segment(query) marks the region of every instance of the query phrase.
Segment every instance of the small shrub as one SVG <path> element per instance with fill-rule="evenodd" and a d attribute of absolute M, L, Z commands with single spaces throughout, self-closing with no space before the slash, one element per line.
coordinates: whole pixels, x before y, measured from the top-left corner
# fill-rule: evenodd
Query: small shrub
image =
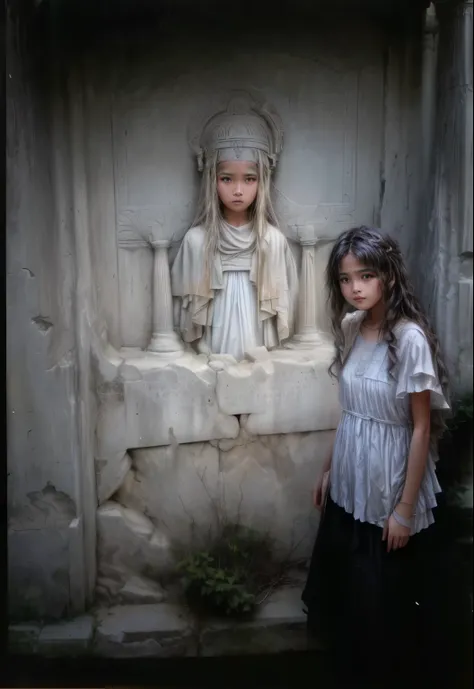
<path fill-rule="evenodd" d="M 282 567 L 273 561 L 270 541 L 256 531 L 236 525 L 227 525 L 209 549 L 190 554 L 178 564 L 178 570 L 181 575 L 189 605 L 202 613 L 238 617 L 250 614 L 258 603 L 258 595 L 272 584 L 278 578 Z"/>

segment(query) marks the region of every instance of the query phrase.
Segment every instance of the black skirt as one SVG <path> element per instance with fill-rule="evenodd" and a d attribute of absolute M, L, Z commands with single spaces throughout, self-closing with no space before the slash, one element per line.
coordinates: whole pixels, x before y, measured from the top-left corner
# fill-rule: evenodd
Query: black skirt
<path fill-rule="evenodd" d="M 429 687 L 464 686 L 453 681 L 454 673 L 465 673 L 466 658 L 472 658 L 472 607 L 470 594 L 463 582 L 462 564 L 452 551 L 452 545 L 439 538 L 435 524 L 411 537 L 405 548 L 387 553 L 387 543 L 382 541 L 382 528 L 356 520 L 328 496 L 314 547 L 306 584 L 302 595 L 307 611 L 308 631 L 333 650 L 337 665 L 351 677 L 355 671 L 375 676 L 375 686 L 388 687 L 388 675 L 396 684 L 400 676 L 404 686 Z"/>
<path fill-rule="evenodd" d="M 382 541 L 382 528 L 356 520 L 328 496 L 314 548 L 307 580 L 302 596 L 307 609 L 309 631 L 330 646 L 363 661 L 364 655 L 373 658 L 381 653 L 386 664 L 388 649 L 395 649 L 397 654 L 405 655 L 405 648 L 415 650 L 414 645 L 424 633 L 422 615 L 426 607 L 426 575 L 432 530 L 428 529 L 412 537 L 404 548 L 387 553 L 387 543 Z"/>

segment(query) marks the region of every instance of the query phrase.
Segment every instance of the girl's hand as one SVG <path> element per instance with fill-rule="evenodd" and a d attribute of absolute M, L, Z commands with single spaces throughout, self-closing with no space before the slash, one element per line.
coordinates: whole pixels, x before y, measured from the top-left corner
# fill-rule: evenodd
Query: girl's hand
<path fill-rule="evenodd" d="M 385 525 L 382 538 L 383 541 L 387 540 L 387 552 L 405 547 L 409 541 L 410 533 L 410 529 L 398 523 L 392 515 L 391 515 L 388 521 Z"/>
<path fill-rule="evenodd" d="M 315 508 L 321 511 L 324 504 L 325 498 L 327 492 L 329 481 L 329 470 L 321 474 L 313 490 L 313 503 Z"/>

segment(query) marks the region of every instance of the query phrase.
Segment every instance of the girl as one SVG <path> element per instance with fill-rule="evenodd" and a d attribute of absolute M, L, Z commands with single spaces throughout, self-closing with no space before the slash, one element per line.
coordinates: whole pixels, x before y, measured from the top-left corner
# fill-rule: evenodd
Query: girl
<path fill-rule="evenodd" d="M 245 114 L 231 107 L 230 111 L 212 119 L 202 136 L 202 156 L 204 166 L 200 200 L 196 223 L 185 236 L 172 269 L 172 291 L 178 302 L 177 324 L 185 342 L 198 342 L 199 351 L 233 355 L 239 361 L 248 350 L 263 345 L 269 348 L 277 346 L 291 334 L 297 283 L 296 265 L 286 239 L 278 229 L 270 195 L 271 167 L 276 158 L 273 154 L 272 132 L 263 118 L 254 114 Z"/>
<path fill-rule="evenodd" d="M 341 416 L 333 446 L 314 489 L 314 504 L 323 514 L 303 598 L 308 610 L 309 629 L 325 636 L 329 643 L 345 641 L 354 661 L 379 660 L 392 668 L 413 649 L 414 634 L 422 634 L 416 617 L 423 596 L 416 577 L 421 575 L 418 554 L 430 533 L 439 485 L 435 473 L 436 439 L 444 426 L 442 411 L 448 410 L 446 370 L 440 355 L 438 342 L 413 292 L 397 242 L 373 229 L 362 227 L 346 231 L 338 238 L 331 252 L 326 274 L 336 348 L 336 355 L 330 371 L 339 378 Z M 379 674 L 380 686 L 385 686 Z"/>

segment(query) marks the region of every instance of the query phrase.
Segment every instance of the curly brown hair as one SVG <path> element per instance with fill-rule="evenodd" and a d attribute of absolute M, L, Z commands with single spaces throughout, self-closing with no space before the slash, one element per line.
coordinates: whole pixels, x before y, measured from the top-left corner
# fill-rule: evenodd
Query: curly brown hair
<path fill-rule="evenodd" d="M 404 318 L 417 324 L 423 331 L 429 344 L 440 383 L 446 398 L 449 399 L 449 384 L 448 373 L 441 354 L 439 342 L 415 294 L 407 273 L 398 243 L 392 238 L 373 228 L 362 226 L 347 230 L 338 237 L 332 249 L 326 270 L 326 284 L 336 351 L 335 357 L 330 368 L 330 374 L 336 377 L 342 366 L 342 355 L 344 340 L 341 324 L 344 316 L 352 309 L 341 293 L 339 272 L 341 261 L 349 253 L 361 262 L 375 270 L 383 285 L 383 296 L 386 307 L 381 329 L 388 343 L 389 371 L 393 376 L 393 368 L 397 363 L 397 340 L 394 330 L 395 326 Z M 444 415 L 436 411 L 432 411 L 432 433 L 438 438 L 446 427 Z"/>

